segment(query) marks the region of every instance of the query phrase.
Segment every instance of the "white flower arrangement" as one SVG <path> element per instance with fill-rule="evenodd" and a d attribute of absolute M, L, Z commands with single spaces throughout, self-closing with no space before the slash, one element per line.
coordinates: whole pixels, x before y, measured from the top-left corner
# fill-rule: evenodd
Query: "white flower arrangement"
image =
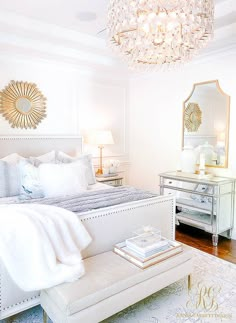
<path fill-rule="evenodd" d="M 118 160 L 106 160 L 104 163 L 104 169 L 106 174 L 108 173 L 113 174 L 117 173 L 117 169 L 120 165 L 120 161 Z"/>

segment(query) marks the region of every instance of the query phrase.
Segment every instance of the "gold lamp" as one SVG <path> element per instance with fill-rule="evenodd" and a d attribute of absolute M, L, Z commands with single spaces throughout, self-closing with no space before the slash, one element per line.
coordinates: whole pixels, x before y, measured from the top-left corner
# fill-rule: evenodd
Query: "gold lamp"
<path fill-rule="evenodd" d="M 104 147 L 104 145 L 107 145 L 114 144 L 114 142 L 112 134 L 110 130 L 99 130 L 95 132 L 92 137 L 93 137 L 91 143 L 94 144 L 98 145 L 98 147 L 100 151 L 100 158 L 99 167 L 96 173 L 96 175 L 101 175 L 103 174 L 102 165 L 102 150 Z"/>

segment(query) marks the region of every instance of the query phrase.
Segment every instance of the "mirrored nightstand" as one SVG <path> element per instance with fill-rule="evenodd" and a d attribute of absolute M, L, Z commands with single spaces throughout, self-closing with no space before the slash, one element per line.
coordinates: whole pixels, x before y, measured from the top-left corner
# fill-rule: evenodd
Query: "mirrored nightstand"
<path fill-rule="evenodd" d="M 217 246 L 218 240 L 218 235 L 222 233 L 227 232 L 228 239 L 231 237 L 231 232 L 233 227 L 234 209 L 235 179 L 231 178 L 215 177 L 214 176 L 210 177 L 201 178 L 197 175 L 178 172 L 160 173 L 160 191 L 161 195 L 170 194 L 174 194 L 176 198 L 176 208 L 177 206 L 176 220 L 177 224 L 182 223 L 196 227 L 212 234 L 212 241 L 214 246 Z"/>
<path fill-rule="evenodd" d="M 115 175 L 117 176 L 107 176 L 101 177 L 103 176 L 96 177 L 96 181 L 102 183 L 112 186 L 116 187 L 118 186 L 122 186 L 123 184 L 123 177 L 119 175 Z"/>

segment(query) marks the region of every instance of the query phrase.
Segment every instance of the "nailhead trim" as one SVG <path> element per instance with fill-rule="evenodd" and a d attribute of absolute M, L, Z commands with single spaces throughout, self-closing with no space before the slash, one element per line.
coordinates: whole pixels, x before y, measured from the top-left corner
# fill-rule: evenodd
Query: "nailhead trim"
<path fill-rule="evenodd" d="M 82 222 L 86 222 L 86 221 L 103 217 L 105 217 L 120 213 L 123 213 L 127 211 L 133 210 L 139 208 L 143 208 L 149 206 L 151 206 L 157 204 L 165 203 L 169 201 L 171 202 L 171 210 L 172 216 L 173 214 L 173 209 L 174 205 L 173 198 L 168 199 L 167 197 L 165 200 L 162 200 L 148 203 L 144 205 L 139 206 L 135 206 L 128 208 L 124 210 L 117 210 L 110 212 L 108 212 L 104 214 L 92 216 L 85 219 L 81 219 Z M 30 301 L 31 300 L 33 300 L 39 297 L 41 295 L 39 294 L 33 297 L 24 299 L 20 302 L 14 304 L 7 307 L 2 308 L 2 301 L 1 303 L 2 297 L 2 293 L 1 295 L 2 289 L 2 274 L 1 276 L 2 266 L 0 261 L 0 313 L 14 307 Z M 174 225 L 173 216 L 172 217 L 172 232 L 174 232 Z"/>
<path fill-rule="evenodd" d="M 166 203 L 167 201 L 171 201 L 172 210 L 173 210 L 173 198 L 169 198 L 171 199 L 166 199 L 164 202 L 163 200 L 159 201 L 151 202 L 144 205 L 139 206 L 135 206 L 128 208 L 120 210 L 117 210 L 105 213 L 106 214 L 97 215 L 84 218 L 86 219 L 81 219 L 82 222 L 86 222 L 86 221 L 103 217 L 112 216 L 110 215 L 121 213 L 132 210 L 140 208 L 144 208 L 148 206 L 151 206 L 157 204 Z M 173 220 L 172 221 L 172 230 L 173 228 Z M 174 212 L 170 212 L 172 213 Z M 171 218 L 173 219 L 173 217 Z"/>

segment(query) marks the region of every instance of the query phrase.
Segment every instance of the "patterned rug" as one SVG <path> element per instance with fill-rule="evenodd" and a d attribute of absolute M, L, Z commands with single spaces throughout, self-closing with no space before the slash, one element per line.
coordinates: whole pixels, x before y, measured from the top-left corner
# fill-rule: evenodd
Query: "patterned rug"
<path fill-rule="evenodd" d="M 191 322 L 204 323 L 227 322 L 236 322 L 236 265 L 207 254 L 196 249 L 193 249 L 194 257 L 194 271 L 192 277 L 193 286 L 189 293 L 187 289 L 187 279 L 183 279 L 169 286 L 147 298 L 115 315 L 102 322 L 104 323 L 175 323 L 182 322 L 187 323 Z M 8 319 L 0 321 L 2 323 L 43 323 L 41 306 L 36 307 Z"/>

